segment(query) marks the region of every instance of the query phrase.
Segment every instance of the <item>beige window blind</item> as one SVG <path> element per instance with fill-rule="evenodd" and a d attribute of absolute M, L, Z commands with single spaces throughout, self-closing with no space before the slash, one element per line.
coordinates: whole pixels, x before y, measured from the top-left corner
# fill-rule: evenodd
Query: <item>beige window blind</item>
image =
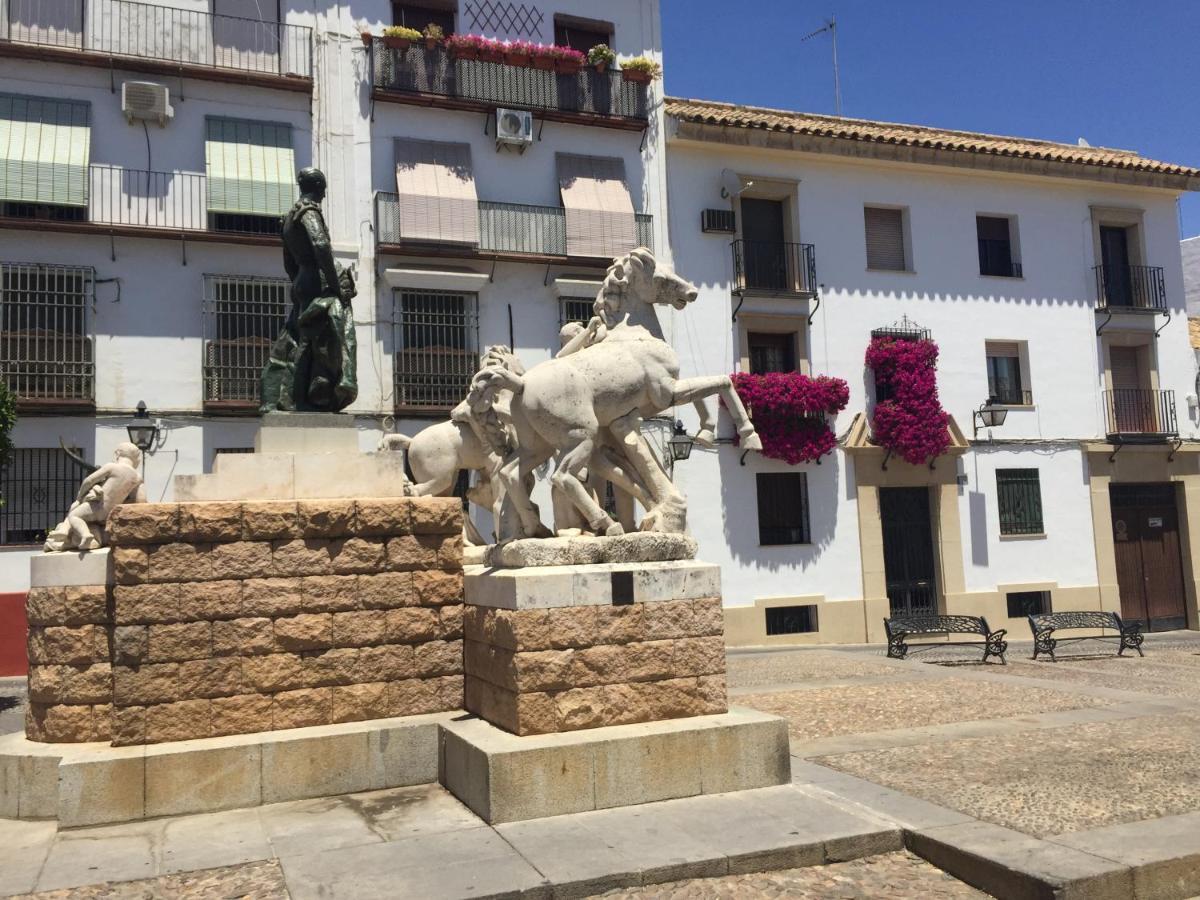
<path fill-rule="evenodd" d="M 88 168 L 90 148 L 90 106 L 89 102 L 0 93 L 0 200 L 21 203 L 86 206 L 88 201 Z"/>
<path fill-rule="evenodd" d="M 268 216 L 281 216 L 287 212 L 297 196 L 296 177 L 291 125 L 217 117 L 207 117 L 206 122 L 207 207 L 210 212 Z"/>
<path fill-rule="evenodd" d="M 903 211 L 899 209 L 864 207 L 867 259 L 867 267 L 871 269 L 903 271 L 907 268 L 906 264 L 903 227 Z"/>
<path fill-rule="evenodd" d="M 560 189 L 566 220 L 566 247 L 568 256 L 611 258 L 628 253 L 637 247 L 635 214 L 631 196 L 625 181 L 624 161 L 618 158 L 559 153 L 556 157 Z"/>
<path fill-rule="evenodd" d="M 465 143 L 450 143 L 397 138 L 395 142 L 396 177 L 399 200 L 399 237 L 405 241 L 428 241 L 442 243 L 459 243 L 478 246 L 480 240 L 479 205 L 473 176 L 470 145 Z"/>

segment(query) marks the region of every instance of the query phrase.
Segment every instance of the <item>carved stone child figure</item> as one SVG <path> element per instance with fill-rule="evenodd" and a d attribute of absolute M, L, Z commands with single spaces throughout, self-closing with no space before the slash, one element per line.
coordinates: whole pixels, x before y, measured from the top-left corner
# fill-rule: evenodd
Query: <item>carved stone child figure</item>
<path fill-rule="evenodd" d="M 118 505 L 127 502 L 145 502 L 145 492 L 140 472 L 141 452 L 133 443 L 122 442 L 115 449 L 113 461 L 100 467 L 83 481 L 77 495 L 64 520 L 48 534 L 44 549 L 48 552 L 97 549 L 104 544 L 104 525 L 110 512 Z"/>

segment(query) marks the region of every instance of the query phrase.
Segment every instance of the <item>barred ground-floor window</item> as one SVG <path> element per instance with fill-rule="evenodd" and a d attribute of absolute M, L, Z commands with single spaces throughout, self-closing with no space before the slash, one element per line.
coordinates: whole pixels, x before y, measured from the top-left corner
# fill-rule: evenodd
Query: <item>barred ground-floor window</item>
<path fill-rule="evenodd" d="M 219 275 L 206 275 L 204 305 L 205 336 L 203 381 L 205 403 L 234 403 L 257 405 L 260 400 L 260 377 L 274 341 L 279 334 L 287 314 L 289 283 L 286 279 Z"/>
<path fill-rule="evenodd" d="M 479 364 L 478 303 L 476 293 L 399 289 L 394 292 L 393 332 L 394 350 L 394 402 L 397 409 L 444 409 L 453 407 L 463 400 Z"/>
<path fill-rule="evenodd" d="M 25 263 L 0 262 L 0 376 L 20 405 L 27 406 L 92 403 L 94 399 L 94 359 L 89 317 L 94 308 L 95 271 L 91 267 Z"/>
<path fill-rule="evenodd" d="M 40 544 L 45 541 L 47 531 L 60 523 L 75 498 L 80 484 L 89 472 L 60 448 L 17 448 L 10 453 L 7 463 L 0 472 L 0 498 L 4 499 L 0 511 L 0 545 Z"/>
<path fill-rule="evenodd" d="M 996 469 L 996 475 L 1000 530 L 1001 535 L 1019 535 L 1042 534 L 1044 530 L 1039 475 L 1038 469 Z"/>
<path fill-rule="evenodd" d="M 758 473 L 756 477 L 759 539 L 760 545 L 808 544 L 811 540 L 806 472 L 792 473 Z"/>

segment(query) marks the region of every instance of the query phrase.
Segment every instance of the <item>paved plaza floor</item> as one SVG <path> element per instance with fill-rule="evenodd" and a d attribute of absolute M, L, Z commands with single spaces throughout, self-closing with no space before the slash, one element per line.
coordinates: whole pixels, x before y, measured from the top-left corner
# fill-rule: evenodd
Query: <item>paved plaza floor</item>
<path fill-rule="evenodd" d="M 818 898 L 983 896 L 962 879 L 999 896 L 1067 895 L 1188 897 L 1200 867 L 1200 634 L 1178 633 L 1149 637 L 1145 657 L 1116 658 L 1107 646 L 1076 645 L 1056 662 L 1029 660 L 1031 645 L 1013 641 L 1007 666 L 980 664 L 950 647 L 906 661 L 887 660 L 880 648 L 736 650 L 728 656 L 731 702 L 784 716 L 789 722 L 793 759 L 793 785 L 488 827 L 437 785 L 104 827 L 57 831 L 52 823 L 0 821 L 0 893 L 62 898 L 220 897 L 291 898 L 363 897 L 602 896 L 637 898 L 800 896 Z M 19 703 L 0 711 L 0 730 L 19 729 Z M 0 681 L 0 700 L 21 694 L 19 682 Z"/>

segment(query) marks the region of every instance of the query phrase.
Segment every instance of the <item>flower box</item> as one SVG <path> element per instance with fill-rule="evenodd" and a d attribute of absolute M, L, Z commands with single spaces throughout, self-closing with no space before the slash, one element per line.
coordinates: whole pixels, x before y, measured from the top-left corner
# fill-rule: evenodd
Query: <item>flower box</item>
<path fill-rule="evenodd" d="M 372 40 L 372 34 L 366 31 L 362 31 L 360 36 L 364 46 L 370 47 Z"/>
<path fill-rule="evenodd" d="M 411 39 L 403 37 L 385 35 L 382 40 L 385 46 L 390 49 L 397 50 L 405 50 L 409 48 L 412 43 Z"/>
<path fill-rule="evenodd" d="M 531 56 L 528 52 L 520 51 L 510 51 L 505 54 L 504 61 L 506 64 L 518 67 L 529 67 Z"/>
<path fill-rule="evenodd" d="M 470 46 L 451 46 L 450 51 L 452 58 L 458 60 L 477 60 L 479 56 L 478 48 Z"/>
<path fill-rule="evenodd" d="M 532 68 L 545 71 L 553 71 L 555 68 L 555 61 L 553 57 L 542 55 L 534 55 L 531 59 L 531 64 Z"/>
<path fill-rule="evenodd" d="M 749 414 L 763 446 L 762 455 L 792 465 L 817 461 L 836 447 L 836 439 L 827 417 L 844 409 L 849 399 L 849 385 L 842 379 L 825 376 L 811 377 L 795 372 L 765 374 L 735 373 L 732 377 L 733 385 Z"/>
<path fill-rule="evenodd" d="M 483 62 L 502 63 L 506 60 L 503 52 L 498 49 L 492 48 L 480 48 L 479 53 L 479 60 Z"/>
<path fill-rule="evenodd" d="M 623 81 L 641 84 L 649 84 L 653 77 L 650 72 L 639 70 L 622 69 L 621 72 Z"/>
<path fill-rule="evenodd" d="M 583 61 L 574 59 L 559 59 L 555 61 L 555 70 L 558 74 L 569 75 L 577 74 L 583 67 Z"/>

